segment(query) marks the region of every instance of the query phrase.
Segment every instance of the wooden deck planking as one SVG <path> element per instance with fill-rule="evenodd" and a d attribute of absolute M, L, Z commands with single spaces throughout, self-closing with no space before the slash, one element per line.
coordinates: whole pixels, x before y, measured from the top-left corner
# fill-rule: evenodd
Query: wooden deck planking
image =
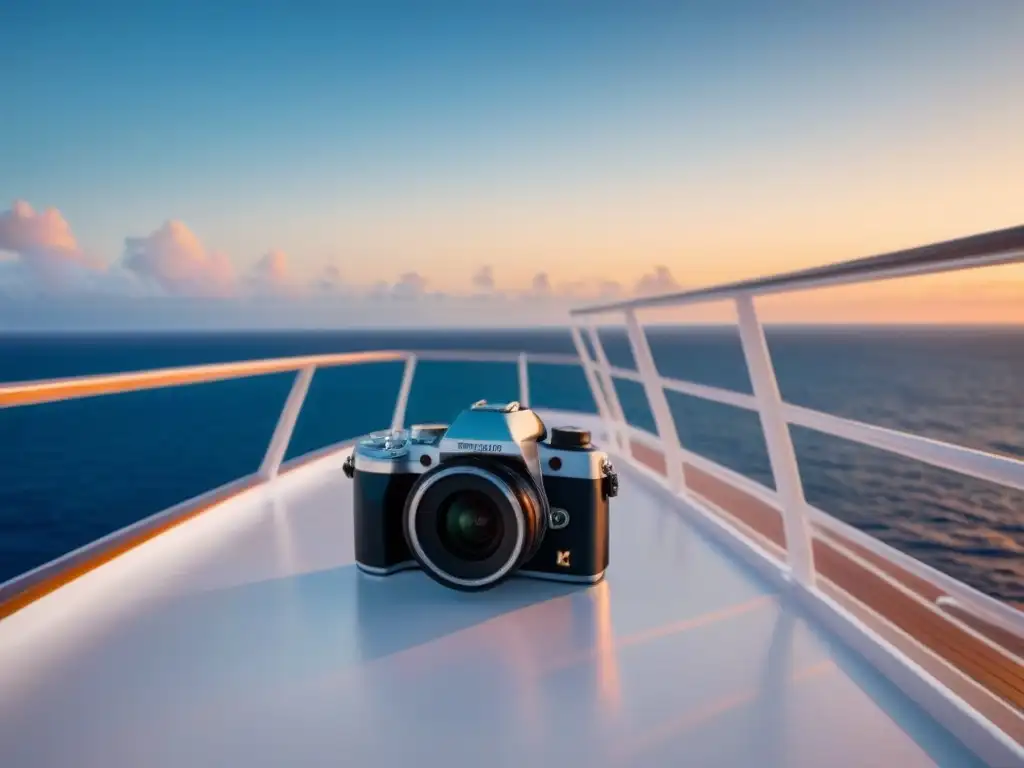
<path fill-rule="evenodd" d="M 941 589 L 840 535 L 814 526 L 813 550 L 817 573 L 844 593 L 908 634 L 920 645 L 946 661 L 1017 712 L 1016 717 L 999 717 L 1001 727 L 1024 744 L 1024 666 L 966 630 L 959 621 L 1011 653 L 1020 655 L 1024 643 L 1003 630 L 951 608 L 937 609 L 936 600 L 946 594 Z M 688 463 L 684 463 L 684 471 L 689 491 L 710 503 L 709 507 L 731 521 L 741 523 L 777 547 L 777 555 L 785 550 L 785 533 L 780 513 L 770 505 Z M 659 474 L 666 475 L 666 463 L 662 452 L 632 440 L 633 457 Z M 895 586 L 877 573 L 875 568 L 897 582 L 905 589 Z"/>
<path fill-rule="evenodd" d="M 1024 639 L 1012 634 L 1001 627 L 990 624 L 956 606 L 944 606 L 941 610 L 993 640 L 1019 657 L 1024 658 Z"/>

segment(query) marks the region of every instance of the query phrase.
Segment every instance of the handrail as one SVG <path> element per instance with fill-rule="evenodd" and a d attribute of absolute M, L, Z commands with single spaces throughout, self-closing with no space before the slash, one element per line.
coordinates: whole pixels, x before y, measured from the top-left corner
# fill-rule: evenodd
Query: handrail
<path fill-rule="evenodd" d="M 627 437 L 633 432 L 619 405 L 614 379 L 626 379 L 642 384 L 658 429 L 659 448 L 666 458 L 693 456 L 679 442 L 674 423 L 667 426 L 662 401 L 667 390 L 756 412 L 759 416 L 769 452 L 776 492 L 766 490 L 781 513 L 787 541 L 796 543 L 787 547 L 787 574 L 812 594 L 818 594 L 807 539 L 811 519 L 816 513 L 806 501 L 791 444 L 790 428 L 795 425 L 904 456 L 976 478 L 1024 490 L 1024 461 L 828 414 L 786 403 L 781 399 L 774 368 L 753 299 L 768 294 L 960 270 L 1024 260 L 1024 225 L 861 259 L 713 287 L 582 307 L 571 311 L 573 339 L 605 427 L 631 458 L 637 458 Z M 754 394 L 743 393 L 662 376 L 648 358 L 646 334 L 636 321 L 636 309 L 692 304 L 731 298 L 737 311 L 741 343 Z M 621 311 L 638 369 L 628 370 L 610 365 L 594 323 L 596 314 Z M 990 601 L 972 600 L 966 593 L 957 595 L 960 607 L 983 618 L 999 613 L 1002 624 L 1024 637 L 1024 614 L 1006 605 L 994 609 Z M 581 328 L 589 333 L 593 357 L 582 340 Z M 682 493 L 689 494 L 684 472 Z"/>
<path fill-rule="evenodd" d="M 662 294 L 576 308 L 569 312 L 574 317 L 626 310 L 690 304 L 734 298 L 741 295 L 756 296 L 919 275 L 934 274 L 986 266 L 1024 261 L 1024 225 L 928 245 L 776 275 L 740 281 L 694 290 Z"/>
<path fill-rule="evenodd" d="M 116 374 L 93 375 L 46 380 L 0 384 L 0 408 L 30 405 L 80 398 L 218 381 L 297 370 L 307 367 L 331 367 L 405 360 L 407 353 L 395 351 L 381 351 L 303 356 L 176 367 Z"/>
<path fill-rule="evenodd" d="M 465 362 L 497 362 L 518 363 L 520 352 L 434 351 L 398 351 L 390 350 L 301 356 L 176 367 L 124 373 L 93 375 L 24 382 L 0 383 L 0 408 L 39 404 L 64 400 L 226 380 L 273 373 L 296 371 L 310 366 L 321 368 L 375 363 L 404 361 L 413 354 L 421 361 Z M 527 356 L 534 363 L 556 365 L 578 365 L 580 360 L 570 355 L 546 353 L 531 353 Z"/>
<path fill-rule="evenodd" d="M 1014 489 L 1024 490 L 1024 460 L 992 453 L 893 429 L 872 425 L 786 403 L 784 407 L 788 423 L 920 461 L 935 467 L 949 470 Z"/>
<path fill-rule="evenodd" d="M 913 459 L 932 466 L 1019 490 L 1024 490 L 1024 460 L 985 451 L 902 431 L 861 422 L 782 401 L 782 412 L 787 423 Z M 668 377 L 659 376 L 660 385 L 665 389 L 701 399 L 755 412 L 759 410 L 756 398 L 750 394 Z M 636 371 L 609 366 L 609 376 L 642 383 L 642 375 Z"/>
<path fill-rule="evenodd" d="M 521 354 L 527 354 L 530 361 L 541 364 L 574 366 L 580 363 L 579 359 L 573 355 L 552 353 L 490 352 L 467 351 L 431 350 L 416 350 L 414 352 L 420 361 L 441 362 L 488 362 L 517 363 Z"/>
<path fill-rule="evenodd" d="M 241 361 L 130 372 L 0 384 L 0 409 L 105 395 L 203 383 L 292 371 L 297 374 L 256 476 L 263 480 L 273 479 L 278 473 L 315 371 L 320 368 L 390 362 L 405 362 L 405 368 L 392 419 L 392 429 L 404 425 L 405 413 L 417 361 L 507 363 L 517 365 L 520 403 L 529 402 L 528 363 L 556 365 L 579 365 L 579 359 L 566 354 L 456 350 L 395 351 L 389 350 L 288 357 L 251 361 Z"/>

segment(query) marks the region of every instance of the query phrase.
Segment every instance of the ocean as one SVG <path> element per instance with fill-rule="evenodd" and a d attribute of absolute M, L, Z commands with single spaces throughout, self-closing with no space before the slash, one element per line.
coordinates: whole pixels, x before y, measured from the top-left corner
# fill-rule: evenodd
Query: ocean
<path fill-rule="evenodd" d="M 146 516 L 257 468 L 294 375 L 279 375 L 0 410 L 0 582 Z M 783 396 L 791 403 L 1005 455 L 1024 458 L 1024 328 L 772 328 L 767 333 Z M 998 599 L 1024 604 L 1024 494 L 796 427 L 794 438 L 807 497 L 812 504 Z M 267 357 L 374 349 L 474 349 L 574 353 L 566 329 L 512 331 L 304 332 L 275 333 L 0 336 L 0 381 L 14 381 Z M 400 363 L 317 371 L 288 452 L 289 457 L 388 425 L 401 374 Z M 686 447 L 771 487 L 771 471 L 756 414 L 669 393 L 681 440 Z M 751 391 L 736 330 L 706 328 L 650 328 L 651 346 L 662 374 L 739 391 Z M 444 421 L 475 399 L 515 399 L 517 386 L 514 366 L 502 364 L 421 363 L 409 401 L 408 422 Z M 595 410 L 581 370 L 554 366 L 531 367 L 531 396 L 537 406 Z M 619 394 L 630 423 L 655 430 L 639 384 L 619 382 Z M 601 332 L 612 365 L 634 368 L 624 334 L 610 330 Z"/>

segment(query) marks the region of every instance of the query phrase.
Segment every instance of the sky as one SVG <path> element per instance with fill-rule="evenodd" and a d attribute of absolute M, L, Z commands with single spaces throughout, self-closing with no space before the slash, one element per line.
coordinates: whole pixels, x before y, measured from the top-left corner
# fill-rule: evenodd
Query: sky
<path fill-rule="evenodd" d="M 74 328 L 516 325 L 564 322 L 566 308 L 600 299 L 697 287 L 903 248 L 1024 223 L 1024 3 L 1011 0 L 912 0 L 847 3 L 740 1 L 365 2 L 37 0 L 0 6 L 0 197 L 0 330 Z M 765 320 L 785 322 L 1024 322 L 1024 267 L 1012 266 L 765 300 Z M 686 309 L 682 321 L 728 319 L 729 306 Z"/>

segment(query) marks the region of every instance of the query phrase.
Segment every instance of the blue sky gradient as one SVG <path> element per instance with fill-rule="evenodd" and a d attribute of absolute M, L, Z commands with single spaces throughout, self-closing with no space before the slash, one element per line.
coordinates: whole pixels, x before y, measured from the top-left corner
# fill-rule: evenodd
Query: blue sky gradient
<path fill-rule="evenodd" d="M 208 248 L 226 252 L 241 272 L 275 247 L 287 252 L 291 271 L 312 275 L 333 263 L 349 283 L 369 286 L 415 270 L 442 292 L 466 290 L 476 269 L 490 263 L 503 287 L 525 289 L 541 270 L 556 284 L 593 272 L 628 286 L 660 263 L 688 286 L 819 263 L 1018 223 L 1024 191 L 1024 102 L 1024 3 L 946 0 L 848 3 L 680 2 L 367 2 L 41 2 L 5 5 L 0 21 L 0 97 L 0 210 L 19 200 L 61 211 L 82 250 L 109 264 L 122 258 L 126 237 L 146 237 L 169 219 L 183 221 Z"/>

